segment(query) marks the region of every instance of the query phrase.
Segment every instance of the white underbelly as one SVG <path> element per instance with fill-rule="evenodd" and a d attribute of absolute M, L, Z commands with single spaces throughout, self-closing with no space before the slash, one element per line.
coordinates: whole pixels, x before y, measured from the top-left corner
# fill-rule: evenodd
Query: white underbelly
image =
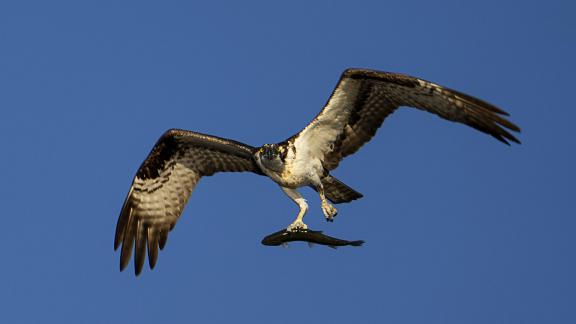
<path fill-rule="evenodd" d="M 318 184 L 320 180 L 321 176 L 323 172 L 323 168 L 321 162 L 316 159 L 312 159 L 305 162 L 304 160 L 295 160 L 288 164 L 283 173 L 281 174 L 281 178 L 284 184 L 283 185 L 291 188 L 295 188 L 305 186 Z"/>

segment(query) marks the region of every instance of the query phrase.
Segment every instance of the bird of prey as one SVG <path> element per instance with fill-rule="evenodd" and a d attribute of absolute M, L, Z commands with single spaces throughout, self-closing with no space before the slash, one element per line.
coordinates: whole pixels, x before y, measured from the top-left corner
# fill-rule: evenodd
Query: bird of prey
<path fill-rule="evenodd" d="M 465 124 L 489 135 L 506 144 L 510 142 L 521 143 L 510 132 L 520 132 L 520 128 L 501 116 L 509 116 L 506 112 L 482 100 L 419 78 L 401 74 L 362 69 L 347 69 L 343 73 L 326 104 L 317 116 L 301 131 L 282 142 L 255 147 L 232 140 L 185 130 L 171 129 L 162 135 L 136 173 L 118 219 L 114 244 L 115 250 L 121 246 L 120 269 L 125 269 L 135 248 L 134 264 L 136 275 L 140 273 L 144 264 L 147 249 L 150 269 L 154 268 L 158 255 L 158 249 L 164 249 L 168 234 L 176 224 L 193 190 L 202 176 L 210 176 L 218 172 L 240 172 L 247 171 L 266 176 L 278 184 L 284 193 L 298 205 L 299 211 L 294 221 L 287 227 L 288 231 L 306 230 L 307 226 L 302 220 L 309 207 L 297 188 L 308 186 L 318 192 L 321 202 L 321 208 L 326 219 L 331 222 L 338 212 L 332 204 L 346 203 L 362 197 L 360 193 L 341 182 L 330 174 L 339 164 L 342 159 L 354 153 L 374 136 L 386 117 L 402 106 L 411 107 L 435 114 L 446 120 Z"/>

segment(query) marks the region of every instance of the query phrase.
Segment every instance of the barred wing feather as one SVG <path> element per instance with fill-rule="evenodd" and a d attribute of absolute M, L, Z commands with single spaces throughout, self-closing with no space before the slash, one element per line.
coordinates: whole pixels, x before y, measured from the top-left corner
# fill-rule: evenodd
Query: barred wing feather
<path fill-rule="evenodd" d="M 150 269 L 154 267 L 158 257 L 158 248 L 163 249 L 166 243 L 169 231 L 173 228 L 181 214 L 194 188 L 202 176 L 209 176 L 217 172 L 234 172 L 249 171 L 262 174 L 253 159 L 254 148 L 250 146 L 234 141 L 184 130 L 173 129 L 168 131 L 159 139 L 146 159 L 138 170 L 123 206 L 117 224 L 114 246 L 116 250 L 122 245 L 120 267 L 122 271 L 129 262 L 134 246 L 135 250 L 134 266 L 137 275 L 142 271 L 147 248 Z"/>

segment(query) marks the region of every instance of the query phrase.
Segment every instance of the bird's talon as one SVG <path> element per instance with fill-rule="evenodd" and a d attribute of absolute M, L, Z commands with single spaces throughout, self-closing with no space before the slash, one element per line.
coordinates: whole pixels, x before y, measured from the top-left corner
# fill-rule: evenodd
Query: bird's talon
<path fill-rule="evenodd" d="M 333 222 L 333 218 L 337 215 L 338 212 L 336 208 L 332 205 L 326 202 L 322 204 L 322 209 L 326 219 L 329 222 Z"/>
<path fill-rule="evenodd" d="M 308 230 L 308 226 L 304 223 L 301 221 L 296 221 L 294 222 L 288 226 L 286 230 L 289 232 L 293 232 L 306 231 Z"/>

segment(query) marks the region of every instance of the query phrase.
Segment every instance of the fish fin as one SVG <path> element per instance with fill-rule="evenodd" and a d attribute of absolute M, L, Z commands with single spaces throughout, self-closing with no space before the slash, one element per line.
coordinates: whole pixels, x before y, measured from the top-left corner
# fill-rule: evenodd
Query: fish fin
<path fill-rule="evenodd" d="M 313 248 L 314 247 L 314 243 L 312 242 L 307 242 L 309 248 Z"/>
<path fill-rule="evenodd" d="M 280 244 L 285 248 L 288 248 L 289 246 L 287 242 L 284 242 Z"/>
<path fill-rule="evenodd" d="M 335 250 L 337 249 L 337 246 L 331 245 L 329 245 L 327 246 Z"/>

